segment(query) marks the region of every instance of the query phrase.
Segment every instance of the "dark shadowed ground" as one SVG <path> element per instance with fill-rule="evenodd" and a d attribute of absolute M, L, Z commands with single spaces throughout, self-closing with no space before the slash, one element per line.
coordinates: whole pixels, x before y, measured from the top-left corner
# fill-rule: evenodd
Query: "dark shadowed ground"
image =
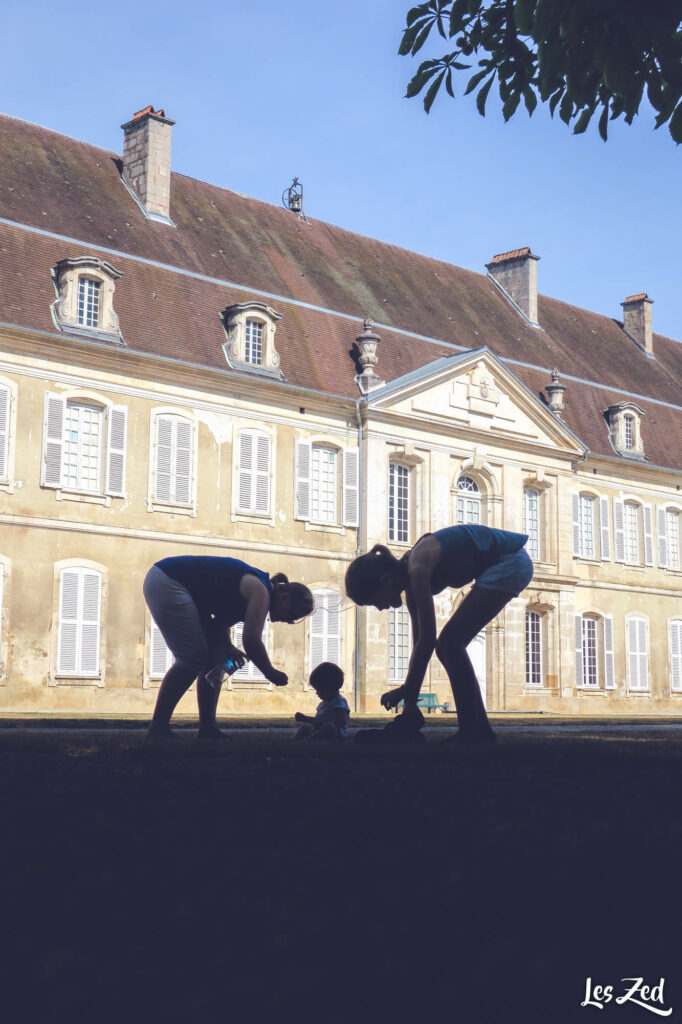
<path fill-rule="evenodd" d="M 148 747 L 140 723 L 0 722 L 1 921 L 0 1020 L 41 1022 L 147 1022 L 383 1021 L 614 1024 L 682 1018 L 682 837 L 681 832 L 682 724 L 501 723 L 497 749 L 467 751 L 444 749 L 439 741 L 453 723 L 443 716 L 423 749 L 322 749 L 292 745 L 281 723 L 237 731 L 227 744 L 199 746 L 187 728 L 173 749 Z M 650 986 L 665 978 L 664 1001 L 652 1004 L 660 1011 L 673 1007 L 672 1018 L 614 999 L 627 989 L 621 978 L 642 976 Z M 605 1009 L 581 1005 L 587 977 L 615 988 Z"/>

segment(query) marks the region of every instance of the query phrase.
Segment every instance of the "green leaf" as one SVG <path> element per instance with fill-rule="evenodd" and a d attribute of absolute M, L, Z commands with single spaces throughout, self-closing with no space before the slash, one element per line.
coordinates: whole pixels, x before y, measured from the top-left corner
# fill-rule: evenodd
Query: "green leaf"
<path fill-rule="evenodd" d="M 452 84 L 452 72 L 449 68 L 445 80 L 447 90 L 450 96 L 454 99 L 455 97 Z"/>
<path fill-rule="evenodd" d="M 676 108 L 670 120 L 669 127 L 669 131 L 672 138 L 675 143 L 678 144 L 682 143 L 682 102 L 680 102 Z"/>
<path fill-rule="evenodd" d="M 487 98 L 495 76 L 495 71 L 493 74 L 485 85 L 479 91 L 476 98 L 476 104 L 478 111 L 481 116 L 485 116 L 485 106 Z"/>
<path fill-rule="evenodd" d="M 418 35 L 412 45 L 411 50 L 412 55 L 416 54 L 421 48 L 428 37 L 431 31 L 434 22 L 430 20 Z"/>
<path fill-rule="evenodd" d="M 419 5 L 413 8 L 408 12 L 406 20 L 407 26 L 411 26 L 417 19 L 429 12 L 431 3 L 427 2 Z"/>
<path fill-rule="evenodd" d="M 538 102 L 536 93 L 530 86 L 526 86 L 523 90 L 524 101 L 529 114 L 531 116 L 536 108 Z"/>
<path fill-rule="evenodd" d="M 609 108 L 608 101 L 605 105 L 599 120 L 598 127 L 599 133 L 603 141 L 607 142 L 607 129 Z"/>
<path fill-rule="evenodd" d="M 506 123 L 514 114 L 517 108 L 521 98 L 521 94 L 518 92 L 514 92 L 509 95 L 503 106 L 503 118 Z"/>
<path fill-rule="evenodd" d="M 573 111 L 573 101 L 568 91 L 566 91 L 561 101 L 559 109 L 559 115 L 562 121 L 568 125 L 570 121 Z"/>
<path fill-rule="evenodd" d="M 446 73 L 444 69 L 430 86 L 424 99 L 424 108 L 426 113 L 429 113 Z"/>
<path fill-rule="evenodd" d="M 594 112 L 594 108 L 586 108 L 580 115 L 577 120 L 573 129 L 573 134 L 580 134 L 584 132 L 588 126 Z"/>
<path fill-rule="evenodd" d="M 550 113 L 552 117 L 554 115 L 555 109 L 564 92 L 564 88 L 562 85 L 551 97 L 549 101 Z"/>
<path fill-rule="evenodd" d="M 489 68 L 485 68 L 485 69 L 473 75 L 467 85 L 464 95 L 469 95 L 476 87 L 489 73 Z"/>
<path fill-rule="evenodd" d="M 431 78 L 436 74 L 442 65 L 440 61 L 432 60 L 422 64 L 408 85 L 406 93 L 406 98 L 411 98 L 417 95 Z"/>
<path fill-rule="evenodd" d="M 514 7 L 514 19 L 517 29 L 521 34 L 528 35 L 532 33 L 534 14 L 537 4 L 537 0 L 515 0 Z"/>
<path fill-rule="evenodd" d="M 411 50 L 416 37 L 422 26 L 422 22 L 417 22 L 409 28 L 405 30 L 398 52 L 399 55 L 407 55 Z"/>

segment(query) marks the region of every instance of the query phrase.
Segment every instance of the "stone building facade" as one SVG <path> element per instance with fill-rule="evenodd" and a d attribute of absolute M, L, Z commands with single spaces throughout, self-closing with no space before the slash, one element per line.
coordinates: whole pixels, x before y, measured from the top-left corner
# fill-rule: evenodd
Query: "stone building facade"
<path fill-rule="evenodd" d="M 375 712 L 386 685 L 403 679 L 411 647 L 407 613 L 356 609 L 344 597 L 343 580 L 348 561 L 380 540 L 402 554 L 424 533 L 458 522 L 478 522 L 527 533 L 536 573 L 531 585 L 470 646 L 488 709 L 592 714 L 678 714 L 682 699 L 682 345 L 653 333 L 651 299 L 644 293 L 625 298 L 623 323 L 537 294 L 538 257 L 527 248 L 496 255 L 479 275 L 170 172 L 172 120 L 150 106 L 125 123 L 123 157 L 11 118 L 0 117 L 0 710 L 148 715 L 170 656 L 142 600 L 141 584 L 149 564 L 169 554 L 229 554 L 306 583 L 316 594 L 316 613 L 299 625 L 268 624 L 265 638 L 273 664 L 289 673 L 289 687 L 276 691 L 249 665 L 223 689 L 221 711 L 285 713 L 314 704 L 306 680 L 313 665 L 328 658 L 343 666 L 352 707 Z M 447 700 L 448 681 L 435 658 L 424 685 Z M 444 623 L 462 595 L 446 592 L 436 599 L 439 622 Z M 190 693 L 180 710 L 194 710 Z"/>

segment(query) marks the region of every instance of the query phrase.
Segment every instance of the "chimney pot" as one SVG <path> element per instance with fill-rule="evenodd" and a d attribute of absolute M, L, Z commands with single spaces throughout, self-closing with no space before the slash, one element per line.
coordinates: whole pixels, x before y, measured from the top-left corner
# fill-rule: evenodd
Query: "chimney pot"
<path fill-rule="evenodd" d="M 532 253 L 530 247 L 524 247 L 494 256 L 486 266 L 489 275 L 532 326 L 539 327 L 537 307 L 537 263 L 540 258 Z"/>
<path fill-rule="evenodd" d="M 653 357 L 652 306 L 653 302 L 645 292 L 627 297 L 621 304 L 623 308 L 623 328 L 626 334 L 641 348 L 649 355 Z"/>

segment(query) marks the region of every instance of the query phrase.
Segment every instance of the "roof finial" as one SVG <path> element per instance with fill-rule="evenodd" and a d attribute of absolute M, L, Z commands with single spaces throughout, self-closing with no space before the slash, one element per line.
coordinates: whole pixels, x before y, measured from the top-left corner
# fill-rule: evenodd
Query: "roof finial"
<path fill-rule="evenodd" d="M 560 383 L 558 367 L 551 370 L 551 384 L 548 384 L 545 389 L 548 395 L 548 403 L 551 411 L 560 416 L 564 408 L 564 396 L 567 386 Z"/>
<path fill-rule="evenodd" d="M 367 315 L 363 320 L 363 331 L 355 338 L 359 352 L 358 361 L 362 369 L 361 373 L 356 375 L 355 379 L 361 392 L 365 394 L 369 391 L 383 385 L 384 381 L 376 374 L 374 368 L 378 365 L 377 346 L 381 339 L 373 330 L 373 319 Z"/>

